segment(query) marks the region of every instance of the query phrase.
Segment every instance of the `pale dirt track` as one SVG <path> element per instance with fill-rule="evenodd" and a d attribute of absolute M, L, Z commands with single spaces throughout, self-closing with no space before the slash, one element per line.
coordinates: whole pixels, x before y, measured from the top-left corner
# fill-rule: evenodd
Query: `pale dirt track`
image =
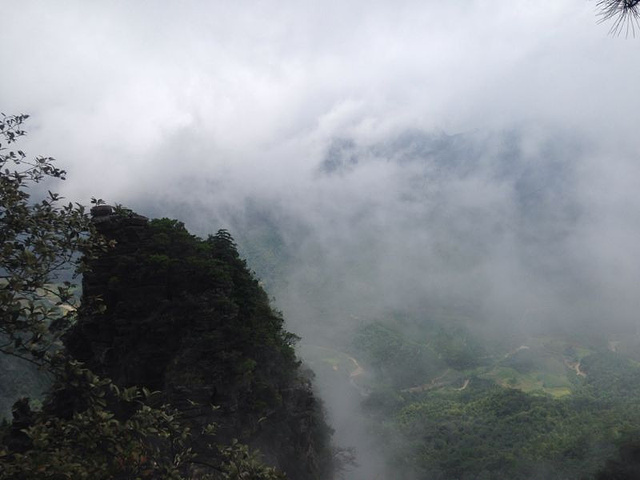
<path fill-rule="evenodd" d="M 565 361 L 565 365 L 572 370 L 574 370 L 578 376 L 585 378 L 587 375 L 585 372 L 581 370 L 581 362 L 577 362 L 573 363 L 566 360 Z"/>
<path fill-rule="evenodd" d="M 404 392 L 408 392 L 410 393 L 426 391 L 431 389 L 440 387 L 446 384 L 440 381 L 450 372 L 450 369 L 446 369 L 444 373 L 425 384 L 418 386 L 407 388 L 400 391 Z"/>

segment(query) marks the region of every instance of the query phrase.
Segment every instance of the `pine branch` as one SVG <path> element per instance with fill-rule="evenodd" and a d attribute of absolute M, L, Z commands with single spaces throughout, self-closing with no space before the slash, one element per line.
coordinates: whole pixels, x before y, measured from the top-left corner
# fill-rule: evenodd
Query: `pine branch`
<path fill-rule="evenodd" d="M 600 19 L 598 23 L 602 23 L 608 21 L 613 21 L 609 33 L 613 35 L 621 35 L 624 30 L 626 38 L 630 34 L 635 37 L 637 29 L 640 31 L 640 0 L 598 0 L 596 5 L 600 10 L 599 14 Z"/>

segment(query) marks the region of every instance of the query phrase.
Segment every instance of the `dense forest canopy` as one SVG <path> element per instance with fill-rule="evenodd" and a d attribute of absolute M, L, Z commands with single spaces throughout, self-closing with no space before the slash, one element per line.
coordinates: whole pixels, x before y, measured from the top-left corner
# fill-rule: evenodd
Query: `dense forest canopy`
<path fill-rule="evenodd" d="M 515 335 L 507 341 L 481 335 L 469 320 L 415 319 L 411 329 L 396 316 L 376 323 L 363 325 L 354 341 L 353 352 L 369 375 L 358 375 L 357 380 L 365 393 L 364 406 L 373 418 L 372 426 L 383 438 L 395 438 L 391 471 L 405 472 L 408 477 L 441 479 L 460 478 L 522 479 L 605 478 L 611 473 L 602 470 L 607 460 L 615 457 L 620 444 L 628 460 L 636 447 L 640 418 L 637 414 L 640 391 L 640 366 L 632 353 L 638 346 L 638 338 L 616 343 L 616 352 L 599 336 L 547 334 Z M 634 478 L 630 473 L 637 467 L 637 463 L 629 463 L 624 478 Z M 625 342 L 629 353 L 622 354 Z"/>

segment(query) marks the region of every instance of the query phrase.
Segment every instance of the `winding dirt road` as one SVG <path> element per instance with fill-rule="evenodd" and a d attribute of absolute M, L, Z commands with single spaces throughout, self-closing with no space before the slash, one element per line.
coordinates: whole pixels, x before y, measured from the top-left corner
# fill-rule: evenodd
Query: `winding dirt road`
<path fill-rule="evenodd" d="M 366 373 L 364 369 L 360 365 L 356 359 L 352 357 L 347 355 L 347 358 L 354 364 L 355 368 L 349 375 L 349 382 L 358 392 L 362 397 L 368 397 L 370 393 L 369 389 L 358 384 L 356 379 Z"/>
<path fill-rule="evenodd" d="M 347 356 L 348 359 L 353 363 L 356 368 L 349 374 L 350 378 L 354 378 L 359 376 L 365 373 L 364 369 L 362 368 L 355 358 L 351 357 L 352 356 Z"/>
<path fill-rule="evenodd" d="M 446 369 L 444 373 L 437 377 L 433 379 L 428 383 L 418 386 L 407 388 L 400 391 L 403 392 L 408 392 L 410 393 L 426 391 L 435 388 L 440 387 L 445 385 L 445 383 L 440 381 L 450 372 L 450 369 Z"/>
<path fill-rule="evenodd" d="M 459 388 L 457 388 L 454 390 L 461 391 L 465 390 L 468 386 L 470 382 L 470 379 L 465 379 L 463 386 Z"/>
<path fill-rule="evenodd" d="M 580 361 L 576 362 L 570 362 L 566 360 L 565 361 L 565 365 L 569 368 L 575 371 L 578 376 L 585 378 L 587 377 L 587 374 L 583 371 L 581 369 L 581 363 Z"/>

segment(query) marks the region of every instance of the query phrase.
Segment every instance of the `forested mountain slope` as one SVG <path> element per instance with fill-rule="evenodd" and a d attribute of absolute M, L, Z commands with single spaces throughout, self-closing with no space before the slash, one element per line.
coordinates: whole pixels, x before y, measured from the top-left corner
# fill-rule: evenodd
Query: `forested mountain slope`
<path fill-rule="evenodd" d="M 94 261 L 92 271 L 83 277 L 83 310 L 76 325 L 67 336 L 65 342 L 69 352 L 96 372 L 113 379 L 120 386 L 138 385 L 163 392 L 163 397 L 189 417 L 194 434 L 211 422 L 218 424 L 218 436 L 225 441 L 237 438 L 262 452 L 267 462 L 286 472 L 291 479 L 322 479 L 331 476 L 330 430 L 324 420 L 321 406 L 311 389 L 310 374 L 303 371 L 292 347 L 296 337 L 284 330 L 282 316 L 270 307 L 267 295 L 239 256 L 231 236 L 224 229 L 204 240 L 191 235 L 180 222 L 166 219 L 150 221 L 127 210 L 98 205 L 93 211 L 96 226 L 107 238 L 116 242 L 116 246 Z M 89 300 L 98 297 L 103 301 L 99 310 Z"/>
<path fill-rule="evenodd" d="M 386 439 L 389 471 L 402 473 L 406 478 L 455 479 L 631 479 L 638 478 L 638 449 L 640 381 L 640 364 L 623 351 L 637 350 L 640 339 L 632 334 L 621 340 L 608 341 L 605 335 L 547 333 L 543 334 L 481 335 L 470 319 L 432 316 L 417 318 L 390 314 L 384 321 L 362 324 L 354 338 L 349 357 L 341 358 L 334 352 L 316 349 L 314 367 L 320 376 L 323 368 L 338 376 L 347 374 L 352 384 L 357 387 L 374 436 Z"/>

